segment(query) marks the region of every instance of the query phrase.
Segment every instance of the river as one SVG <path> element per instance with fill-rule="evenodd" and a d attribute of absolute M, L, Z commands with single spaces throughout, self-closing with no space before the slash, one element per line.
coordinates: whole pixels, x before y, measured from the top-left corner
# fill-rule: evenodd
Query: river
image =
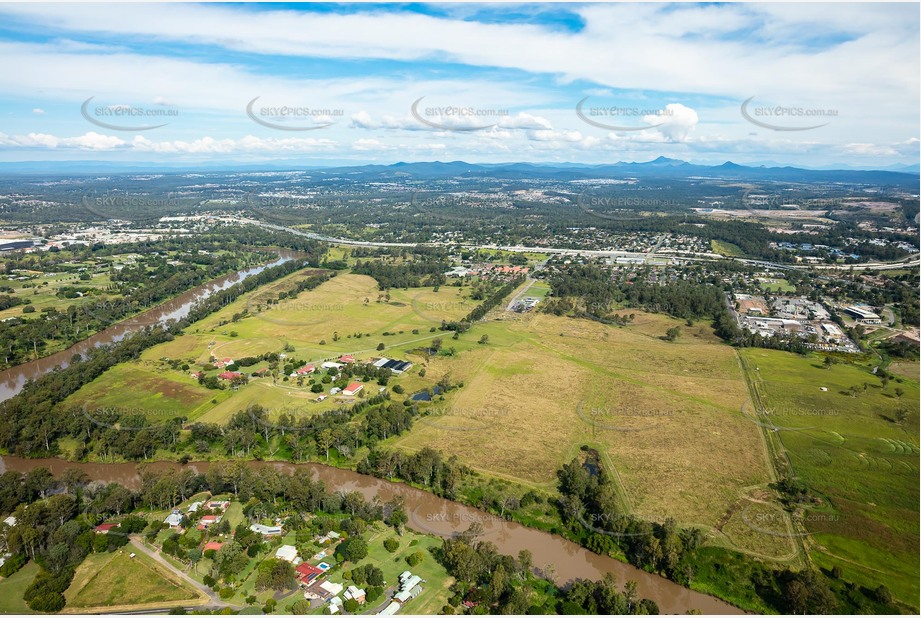
<path fill-rule="evenodd" d="M 295 252 L 282 250 L 274 250 L 278 255 L 278 259 L 272 262 L 226 275 L 195 287 L 165 302 L 137 315 L 119 322 L 83 340 L 67 349 L 5 370 L 0 373 L 0 401 L 4 401 L 18 394 L 28 380 L 34 380 L 58 367 L 66 368 L 75 354 L 83 355 L 91 349 L 117 342 L 130 334 L 152 325 L 180 319 L 186 316 L 196 303 L 247 278 L 260 273 L 266 269 L 294 259 L 300 255 Z"/>
<path fill-rule="evenodd" d="M 249 461 L 251 468 L 273 467 L 288 474 L 299 468 L 310 470 L 315 480 L 323 480 L 328 488 L 343 491 L 359 491 L 368 500 L 376 496 L 385 502 L 397 495 L 403 496 L 409 517 L 408 528 L 445 537 L 464 531 L 474 522 L 482 524 L 483 533 L 478 539 L 493 542 L 501 553 L 516 556 L 520 550 L 527 549 L 532 553 L 534 566 L 542 570 L 551 564 L 554 578 L 561 585 L 576 579 L 600 580 L 606 573 L 613 573 L 621 586 L 628 580 L 637 581 L 639 596 L 655 600 L 661 613 L 681 614 L 695 608 L 705 614 L 743 614 L 741 610 L 713 597 L 687 589 L 659 576 L 648 573 L 609 557 L 597 555 L 561 537 L 510 522 L 474 508 L 438 497 L 426 491 L 341 469 L 314 463 L 299 464 Z M 133 489 L 139 489 L 140 482 L 135 463 L 110 464 L 76 463 L 58 459 L 25 459 L 13 457 L 0 457 L 0 473 L 10 470 L 24 472 L 36 467 L 47 467 L 56 477 L 69 467 L 84 470 L 91 479 L 106 482 L 116 482 Z M 189 463 L 188 468 L 203 474 L 208 470 L 209 462 Z M 179 464 L 168 462 L 150 463 L 155 468 L 178 468 Z"/>

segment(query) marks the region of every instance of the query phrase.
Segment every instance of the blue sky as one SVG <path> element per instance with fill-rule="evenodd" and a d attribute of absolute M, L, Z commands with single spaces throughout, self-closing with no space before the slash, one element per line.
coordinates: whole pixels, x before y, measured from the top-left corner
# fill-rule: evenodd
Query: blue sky
<path fill-rule="evenodd" d="M 593 163 L 648 160 L 664 155 L 696 162 L 868 167 L 919 163 L 919 4 L 274 4 L 224 4 L 0 4 L 0 49 L 6 69 L 0 75 L 0 161 L 106 160 L 178 163 L 286 161 L 310 165 L 433 160 L 568 162 Z"/>

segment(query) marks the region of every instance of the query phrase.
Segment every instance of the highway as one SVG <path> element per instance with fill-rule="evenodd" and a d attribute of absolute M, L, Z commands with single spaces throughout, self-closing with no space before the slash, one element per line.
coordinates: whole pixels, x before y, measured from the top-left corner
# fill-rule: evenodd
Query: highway
<path fill-rule="evenodd" d="M 731 260 L 751 265 L 782 270 L 821 271 L 869 271 L 916 267 L 921 265 L 921 252 L 892 262 L 875 262 L 860 264 L 784 264 L 761 260 L 724 256 L 715 253 L 703 252 L 680 254 L 674 252 L 657 253 L 658 246 L 648 253 L 611 250 L 597 250 L 511 245 L 482 245 L 439 242 L 413 243 L 374 242 L 332 237 L 265 222 L 256 219 L 219 217 L 221 221 L 233 224 L 248 224 L 285 232 L 319 241 L 335 244 L 371 247 L 455 246 L 467 249 L 503 250 L 509 252 L 596 257 L 615 259 L 622 259 L 639 263 L 666 260 L 670 262 L 707 262 Z"/>

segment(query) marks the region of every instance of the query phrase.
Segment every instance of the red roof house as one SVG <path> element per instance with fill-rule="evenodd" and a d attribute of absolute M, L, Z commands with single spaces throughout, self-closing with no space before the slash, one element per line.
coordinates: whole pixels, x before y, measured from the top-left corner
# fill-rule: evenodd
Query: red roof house
<path fill-rule="evenodd" d="M 232 380 L 241 376 L 239 372 L 226 371 L 217 376 L 221 379 L 228 380 Z"/>
<path fill-rule="evenodd" d="M 298 579 L 303 583 L 308 585 L 318 576 L 324 572 L 317 567 L 306 563 L 300 563 L 295 569 Z"/>
<path fill-rule="evenodd" d="M 339 358 L 339 362 L 346 363 L 353 363 L 356 361 L 355 360 L 354 356 L 350 355 L 344 355 Z"/>
<path fill-rule="evenodd" d="M 111 530 L 119 527 L 121 525 L 118 523 L 105 523 L 98 525 L 95 529 L 95 533 L 100 534 L 107 534 Z"/>
<path fill-rule="evenodd" d="M 299 375 L 304 375 L 312 373 L 314 370 L 315 366 L 311 364 L 303 367 L 297 370 L 296 373 Z"/>
<path fill-rule="evenodd" d="M 352 382 L 342 391 L 345 396 L 354 395 L 363 389 L 363 384 L 356 382 Z"/>
<path fill-rule="evenodd" d="M 213 541 L 208 541 L 203 548 L 203 552 L 209 550 L 220 550 L 223 545 L 223 542 Z"/>

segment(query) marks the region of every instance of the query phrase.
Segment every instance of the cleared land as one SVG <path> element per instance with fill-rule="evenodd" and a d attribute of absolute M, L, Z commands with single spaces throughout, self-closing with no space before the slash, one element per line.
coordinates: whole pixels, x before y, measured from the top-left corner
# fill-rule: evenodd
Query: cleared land
<path fill-rule="evenodd" d="M 580 445 L 590 444 L 598 448 L 617 472 L 625 492 L 625 508 L 642 517 L 662 521 L 668 515 L 683 523 L 713 528 L 739 498 L 744 488 L 769 482 L 765 450 L 757 428 L 739 413 L 748 395 L 732 349 L 718 342 L 707 325 L 688 326 L 660 315 L 637 313 L 634 324 L 622 329 L 589 321 L 534 314 L 480 324 L 456 343 L 460 354 L 454 358 L 439 358 L 430 363 L 432 374 L 450 373 L 454 381 L 464 381 L 464 387 L 429 405 L 432 415 L 417 422 L 411 432 L 393 440 L 392 445 L 412 451 L 432 444 L 482 472 L 551 491 L 555 484 L 555 470 L 576 456 Z M 680 324 L 683 334 L 674 344 L 661 340 L 667 328 Z M 482 333 L 490 336 L 486 346 L 476 343 Z"/>
<path fill-rule="evenodd" d="M 184 600 L 198 601 L 202 596 L 142 553 L 138 552 L 134 558 L 129 557 L 129 547 L 116 552 L 90 555 L 80 566 L 69 589 L 65 593 L 68 608 L 80 610 L 117 606 L 121 608 L 129 606 L 161 603 L 168 605 Z"/>
<path fill-rule="evenodd" d="M 33 613 L 26 604 L 23 598 L 25 591 L 31 584 L 40 569 L 34 561 L 30 562 L 8 578 L 0 578 L 0 613 L 7 614 L 29 614 Z"/>
<path fill-rule="evenodd" d="M 138 410 L 153 420 L 181 415 L 210 422 L 222 422 L 254 402 L 272 410 L 283 410 L 296 414 L 315 414 L 355 400 L 336 396 L 319 403 L 307 384 L 298 386 L 294 380 L 259 378 L 236 390 L 208 390 L 190 375 L 212 356 L 238 358 L 282 351 L 286 343 L 295 349 L 287 355 L 309 362 L 333 360 L 344 354 L 354 354 L 359 360 L 387 354 L 406 359 L 406 351 L 423 346 L 436 337 L 449 340 L 450 334 L 428 332 L 445 320 L 460 319 L 479 304 L 467 298 L 470 289 L 443 285 L 437 293 L 426 287 L 390 291 L 390 300 L 378 302 L 377 283 L 368 276 L 341 273 L 317 288 L 269 307 L 266 301 L 291 287 L 305 275 L 298 273 L 253 292 L 189 328 L 183 336 L 145 351 L 138 361 L 117 366 L 70 397 L 67 403 L 87 409 L 114 408 Z M 181 359 L 190 365 L 189 372 L 171 368 L 163 359 Z M 434 384 L 434 380 L 420 381 L 403 380 L 407 388 Z M 248 311 L 250 315 L 233 323 L 233 316 Z M 384 351 L 376 351 L 379 343 L 386 345 Z M 244 369 L 249 372 L 263 365 Z"/>
<path fill-rule="evenodd" d="M 804 521 L 806 545 L 814 562 L 827 570 L 839 565 L 845 578 L 872 588 L 884 583 L 896 597 L 914 606 L 919 595 L 919 516 L 918 381 L 903 377 L 884 386 L 867 365 L 835 365 L 825 370 L 821 356 L 804 357 L 772 350 L 748 349 L 743 351 L 764 406 L 773 412 L 769 421 L 784 428 L 775 433 L 789 457 L 795 476 L 820 495 L 822 503 L 806 510 Z M 908 410 L 905 420 L 897 421 L 900 407 Z M 856 394 L 847 392 L 854 384 L 862 389 Z"/>

